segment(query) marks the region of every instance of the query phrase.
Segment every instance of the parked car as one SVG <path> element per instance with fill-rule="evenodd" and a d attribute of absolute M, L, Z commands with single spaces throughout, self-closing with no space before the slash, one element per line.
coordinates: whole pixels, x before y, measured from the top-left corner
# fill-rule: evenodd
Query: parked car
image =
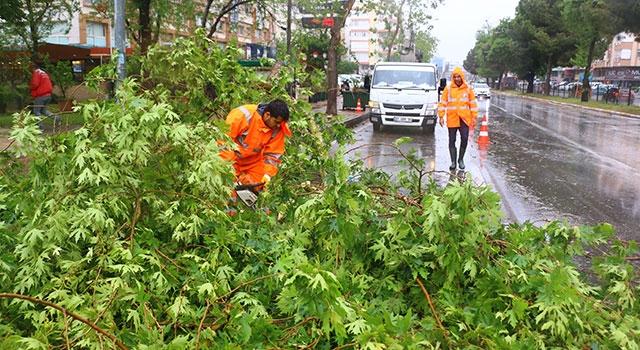
<path fill-rule="evenodd" d="M 629 100 L 629 93 L 631 101 L 633 101 L 635 97 L 635 93 L 628 88 L 620 88 L 619 90 L 619 94 L 618 96 L 620 101 L 625 102 Z"/>
<path fill-rule="evenodd" d="M 487 84 L 483 83 L 473 83 L 472 85 L 473 91 L 477 99 L 478 98 L 485 98 L 489 99 L 491 97 L 491 93 L 490 88 Z"/>
<path fill-rule="evenodd" d="M 635 93 L 628 88 L 620 88 L 614 87 L 608 89 L 603 96 L 603 100 L 606 102 L 612 102 L 616 103 L 621 102 L 625 102 L 629 100 L 633 101 L 635 97 Z"/>

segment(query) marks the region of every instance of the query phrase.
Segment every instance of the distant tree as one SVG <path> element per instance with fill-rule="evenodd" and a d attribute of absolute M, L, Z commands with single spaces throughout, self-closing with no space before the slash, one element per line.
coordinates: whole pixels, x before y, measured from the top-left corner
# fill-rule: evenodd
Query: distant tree
<path fill-rule="evenodd" d="M 423 55 L 422 62 L 429 62 L 433 57 L 436 51 L 437 45 L 437 39 L 431 35 L 430 31 L 430 27 L 426 29 L 421 28 L 416 30 L 415 35 L 415 47 L 416 51 L 421 50 Z"/>
<path fill-rule="evenodd" d="M 610 13 L 610 17 L 606 17 L 603 19 L 615 19 L 618 30 L 620 32 L 626 31 L 627 32 L 635 33 L 637 38 L 640 38 L 640 21 L 638 20 L 640 17 L 640 1 L 634 0 L 635 1 L 625 0 L 609 0 L 607 1 L 602 1 L 594 2 L 594 5 L 598 4 L 607 6 Z"/>
<path fill-rule="evenodd" d="M 384 23 L 385 29 L 388 35 L 379 35 L 379 44 L 387 51 L 387 61 L 391 60 L 392 55 L 394 51 L 399 51 L 406 43 L 406 39 L 413 34 L 415 42 L 416 33 L 423 37 L 429 36 L 430 22 L 432 18 L 431 11 L 444 2 L 441 0 L 430 0 L 426 1 L 416 0 L 373 0 L 365 3 L 365 8 L 375 13 L 378 21 Z M 425 39 L 420 39 L 424 43 L 430 42 L 435 43 L 435 40 L 429 40 Z"/>
<path fill-rule="evenodd" d="M 524 46 L 528 47 L 528 51 L 533 59 L 532 73 L 536 75 L 544 75 L 545 87 L 544 93 L 548 95 L 551 70 L 562 57 L 570 57 L 575 53 L 577 40 L 575 36 L 568 26 L 563 17 L 556 15 L 562 11 L 564 5 L 562 0 L 521 0 L 518 5 L 516 18 L 522 23 L 525 31 L 525 39 Z M 533 88 L 533 77 L 529 85 L 530 93 Z"/>
<path fill-rule="evenodd" d="M 357 72 L 358 70 L 359 65 L 357 62 L 342 60 L 340 61 L 339 61 L 337 66 L 338 72 L 338 74 L 353 74 Z"/>
<path fill-rule="evenodd" d="M 517 66 L 526 54 L 522 47 L 514 37 L 513 26 L 511 20 L 502 20 L 499 25 L 491 30 L 491 45 L 484 58 L 486 63 L 489 67 L 486 74 L 494 78 L 498 77 L 498 86 L 502 87 L 502 79 L 508 72 L 510 67 Z"/>
<path fill-rule="evenodd" d="M 5 21 L 13 21 L 18 20 L 24 17 L 24 12 L 21 7 L 21 0 L 4 0 L 0 2 L 0 20 Z"/>
<path fill-rule="evenodd" d="M 588 0 L 572 0 L 570 1 L 565 1 L 565 6 L 563 12 L 563 16 L 566 22 L 570 25 L 578 40 L 577 47 L 577 52 L 572 61 L 576 65 L 584 68 L 581 100 L 585 102 L 589 100 L 589 77 L 591 73 L 591 67 L 594 57 L 600 57 L 606 50 L 614 35 L 620 31 L 625 26 L 621 24 L 621 19 L 616 17 L 613 9 L 607 6 L 607 2 L 596 2 Z"/>
<path fill-rule="evenodd" d="M 3 4 L 0 7 L 0 16 L 4 22 L 1 31 L 9 37 L 18 38 L 20 44 L 27 46 L 32 59 L 36 59 L 38 51 L 38 46 L 41 40 L 49 35 L 54 27 L 61 23 L 70 23 L 72 16 L 78 9 L 78 0 L 59 1 L 53 0 L 3 0 Z"/>

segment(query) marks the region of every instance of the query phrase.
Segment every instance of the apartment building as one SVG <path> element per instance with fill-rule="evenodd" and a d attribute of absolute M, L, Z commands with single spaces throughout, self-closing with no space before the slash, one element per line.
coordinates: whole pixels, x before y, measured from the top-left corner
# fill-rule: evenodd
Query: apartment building
<path fill-rule="evenodd" d="M 592 80 L 624 86 L 636 86 L 640 85 L 640 43 L 636 41 L 634 34 L 624 33 L 619 33 L 612 41 L 603 58 L 594 61 L 593 68 L 593 75 Z"/>
<path fill-rule="evenodd" d="M 375 13 L 371 11 L 367 11 L 356 8 L 347 19 L 343 31 L 346 47 L 348 48 L 347 55 L 347 59 L 355 58 L 359 65 L 359 74 L 370 74 L 375 63 L 384 59 L 387 53 L 385 48 L 380 44 L 380 40 L 386 36 L 389 32 L 385 27 L 384 21 L 378 19 Z M 375 31 L 371 30 L 375 27 Z"/>
<path fill-rule="evenodd" d="M 59 58 L 72 60 L 74 68 L 74 73 L 80 74 L 88 71 L 110 58 L 114 46 L 114 37 L 112 23 L 112 18 L 101 12 L 104 8 L 100 6 L 101 0 L 81 0 L 79 12 L 75 13 L 70 22 L 62 22 L 55 25 L 51 33 L 44 41 L 51 44 L 50 49 L 60 45 L 70 46 L 86 50 L 87 54 L 65 57 L 63 52 Z M 266 57 L 275 57 L 275 41 L 277 25 L 271 17 L 263 16 L 252 6 L 248 5 L 239 7 L 223 18 L 212 38 L 223 48 L 234 40 L 241 46 L 246 48 L 244 59 Z M 156 38 L 156 44 L 170 45 L 176 38 L 189 36 L 201 23 L 201 18 L 194 18 L 193 20 L 179 23 L 180 27 L 175 24 L 167 24 Z M 126 50 L 130 52 L 135 43 L 128 41 Z"/>

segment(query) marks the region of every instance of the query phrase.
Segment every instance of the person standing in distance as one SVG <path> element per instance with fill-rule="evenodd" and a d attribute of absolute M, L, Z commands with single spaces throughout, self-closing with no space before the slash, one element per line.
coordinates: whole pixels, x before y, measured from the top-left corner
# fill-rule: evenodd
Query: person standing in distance
<path fill-rule="evenodd" d="M 242 184 L 253 184 L 262 183 L 264 187 L 278 171 L 282 156 L 285 150 L 285 136 L 292 136 L 287 124 L 289 117 L 289 110 L 287 104 L 282 99 L 277 99 L 268 103 L 252 104 L 243 105 L 233 109 L 227 116 L 226 121 L 229 126 L 227 135 L 233 139 L 237 146 L 238 150 L 222 149 L 219 155 L 224 159 L 232 161 L 238 182 Z"/>
<path fill-rule="evenodd" d="M 61 125 L 61 118 L 47 109 L 47 104 L 51 101 L 52 88 L 52 84 L 49 76 L 46 72 L 39 68 L 38 64 L 32 62 L 29 67 L 32 74 L 29 88 L 30 88 L 34 106 L 33 109 L 33 114 L 40 117 L 43 113 L 47 117 L 53 117 L 56 126 Z M 41 119 L 39 123 L 40 130 L 44 130 Z"/>
<path fill-rule="evenodd" d="M 449 150 L 451 162 L 449 169 L 453 172 L 456 168 L 456 159 L 457 165 L 460 169 L 465 169 L 465 165 L 463 161 L 467 146 L 470 127 L 474 127 L 478 114 L 478 108 L 477 101 L 471 86 L 466 83 L 464 74 L 460 66 L 453 69 L 451 82 L 448 86 L 444 88 L 438 107 L 439 125 L 443 128 L 445 114 L 449 138 Z M 456 139 L 458 131 L 460 134 L 460 150 L 458 155 L 456 148 Z"/>

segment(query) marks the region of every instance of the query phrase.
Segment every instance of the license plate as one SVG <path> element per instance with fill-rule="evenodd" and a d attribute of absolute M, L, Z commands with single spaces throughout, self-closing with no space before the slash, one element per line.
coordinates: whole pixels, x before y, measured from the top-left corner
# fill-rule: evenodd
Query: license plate
<path fill-rule="evenodd" d="M 407 117 L 394 117 L 394 121 L 399 122 L 411 122 L 412 120 L 411 118 Z"/>

